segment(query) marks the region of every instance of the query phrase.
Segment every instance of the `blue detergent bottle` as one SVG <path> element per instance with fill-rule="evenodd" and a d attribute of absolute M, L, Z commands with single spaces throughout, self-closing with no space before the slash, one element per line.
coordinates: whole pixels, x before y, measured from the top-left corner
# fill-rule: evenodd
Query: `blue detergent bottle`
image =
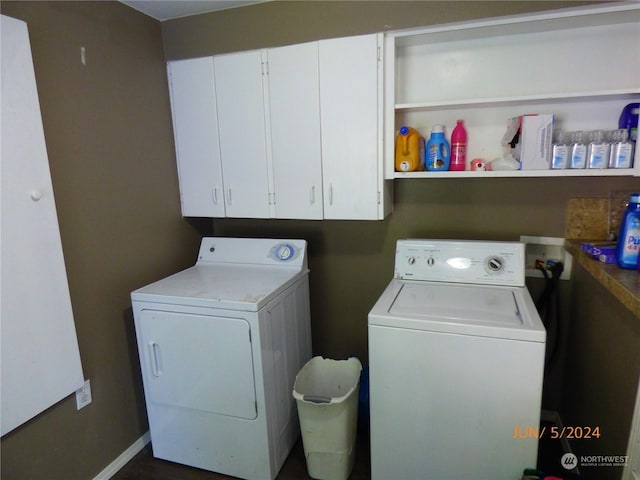
<path fill-rule="evenodd" d="M 428 171 L 445 171 L 449 170 L 450 160 L 450 147 L 444 135 L 444 127 L 440 125 L 433 126 L 430 138 L 426 145 L 425 154 L 425 166 Z"/>
<path fill-rule="evenodd" d="M 631 269 L 637 268 L 640 248 L 640 193 L 632 193 L 629 203 L 622 218 L 617 247 L 617 263 L 620 268 Z"/>
<path fill-rule="evenodd" d="M 638 135 L 638 127 L 640 112 L 640 103 L 632 103 L 625 106 L 621 113 L 619 120 L 618 128 L 628 130 L 628 137 L 631 141 L 636 142 Z"/>

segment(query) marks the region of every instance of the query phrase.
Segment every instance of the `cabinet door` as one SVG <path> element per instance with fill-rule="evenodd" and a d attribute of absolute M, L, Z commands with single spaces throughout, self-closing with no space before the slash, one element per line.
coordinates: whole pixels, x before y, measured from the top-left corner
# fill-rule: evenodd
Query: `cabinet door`
<path fill-rule="evenodd" d="M 256 50 L 237 53 L 214 56 L 214 64 L 216 96 L 222 165 L 224 179 L 226 214 L 230 217 L 242 217 L 265 218 L 270 217 L 268 164 L 266 140 L 267 142 L 261 51 Z"/>
<path fill-rule="evenodd" d="M 379 126 L 378 53 L 377 34 L 324 40 L 319 42 L 320 93 L 324 204 L 324 216 L 328 219 L 378 219 L 379 185 Z"/>
<path fill-rule="evenodd" d="M 321 163 L 319 86 L 318 65 L 318 41 L 268 50 L 269 115 L 270 119 L 271 145 L 275 199 L 275 214 L 276 218 L 322 219 L 323 214 L 322 195 L 322 168 Z"/>
<path fill-rule="evenodd" d="M 225 216 L 222 181 L 214 83 L 213 57 L 168 62 L 168 67 L 175 142 L 180 189 L 183 216 L 221 217 Z"/>

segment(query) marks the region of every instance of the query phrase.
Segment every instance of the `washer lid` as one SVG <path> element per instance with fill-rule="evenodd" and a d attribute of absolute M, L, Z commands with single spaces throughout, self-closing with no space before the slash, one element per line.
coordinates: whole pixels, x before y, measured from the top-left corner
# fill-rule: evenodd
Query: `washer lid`
<path fill-rule="evenodd" d="M 405 315 L 407 314 L 441 318 L 446 320 L 474 324 L 481 324 L 521 326 L 523 322 L 513 291 L 502 289 L 490 289 L 457 285 L 443 285 L 435 283 L 430 283 L 426 285 L 408 284 L 404 285 L 388 311 L 393 314 Z"/>
<path fill-rule="evenodd" d="M 529 294 L 525 287 L 505 287 L 469 285 L 435 282 L 412 282 L 393 280 L 369 315 L 369 324 L 422 330 L 545 342 L 546 332 Z"/>
<path fill-rule="evenodd" d="M 297 268 L 278 267 L 224 264 L 197 265 L 132 292 L 132 300 L 219 308 L 246 311 L 257 311 L 270 300 L 302 276 L 307 274 L 307 270 L 301 271 Z"/>

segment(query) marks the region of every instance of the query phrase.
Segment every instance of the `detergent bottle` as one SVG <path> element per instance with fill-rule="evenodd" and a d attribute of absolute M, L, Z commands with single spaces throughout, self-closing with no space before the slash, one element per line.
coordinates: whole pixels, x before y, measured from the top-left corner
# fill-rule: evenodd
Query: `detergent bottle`
<path fill-rule="evenodd" d="M 637 142 L 638 132 L 638 126 L 640 114 L 640 103 L 632 103 L 625 106 L 620 116 L 618 128 L 628 130 L 628 139 L 633 142 Z"/>
<path fill-rule="evenodd" d="M 466 167 L 467 133 L 463 124 L 463 120 L 457 120 L 456 126 L 453 130 L 451 136 L 451 145 L 450 168 L 451 171 L 464 171 Z"/>
<path fill-rule="evenodd" d="M 425 158 L 425 166 L 428 171 L 444 171 L 449 170 L 450 158 L 450 148 L 444 134 L 444 127 L 440 125 L 433 126 L 430 138 L 426 145 Z"/>
<path fill-rule="evenodd" d="M 396 136 L 395 155 L 395 170 L 399 172 L 408 172 L 424 170 L 424 166 L 423 162 L 424 156 L 424 139 L 417 130 L 411 127 L 402 126 Z"/>
<path fill-rule="evenodd" d="M 616 257 L 619 268 L 634 269 L 637 267 L 640 248 L 640 193 L 633 193 L 624 214 L 621 222 L 620 233 L 618 239 Z"/>

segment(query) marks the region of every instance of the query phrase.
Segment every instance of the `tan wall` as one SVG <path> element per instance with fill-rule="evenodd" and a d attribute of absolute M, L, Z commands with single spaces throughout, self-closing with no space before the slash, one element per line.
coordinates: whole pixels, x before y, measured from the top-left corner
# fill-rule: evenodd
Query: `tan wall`
<path fill-rule="evenodd" d="M 392 276 L 395 242 L 398 238 L 419 237 L 517 240 L 522 235 L 564 236 L 567 201 L 571 197 L 608 196 L 612 191 L 638 188 L 638 178 L 557 178 L 493 179 L 408 179 L 395 181 L 394 214 L 380 222 L 323 221 L 270 221 L 227 219 L 214 221 L 214 232 L 219 235 L 302 237 L 309 241 L 313 344 L 314 353 L 339 358 L 354 354 L 367 360 L 367 313 Z M 579 5 L 575 2 L 271 2 L 261 5 L 164 22 L 162 27 L 167 59 L 188 58 L 232 51 L 281 45 L 318 39 L 469 19 Z M 566 372 L 554 370 L 545 386 L 544 407 L 561 411 L 567 426 L 601 423 L 610 432 L 600 440 L 590 440 L 587 450 L 583 444 L 576 445 L 577 453 L 597 453 L 624 454 L 638 371 L 636 319 L 622 307 L 617 307 L 614 326 L 603 345 L 597 341 L 600 325 L 608 319 L 601 311 L 591 313 L 589 306 L 578 308 L 584 300 L 613 302 L 612 298 L 594 283 L 581 278 L 575 289 L 562 285 L 563 306 L 573 301 L 577 314 L 564 339 L 570 347 L 571 361 Z M 589 379 L 589 375 L 606 377 L 607 392 L 600 392 Z M 609 372 L 611 363 L 631 365 L 624 376 Z M 585 333 L 578 330 L 585 320 L 593 332 L 590 341 L 582 343 Z M 541 285 L 532 279 L 533 292 L 541 293 Z M 620 469 L 612 469 L 607 478 L 619 477 Z M 580 295 L 570 300 L 568 293 L 578 289 Z M 588 478 L 598 478 L 600 471 L 591 471 Z M 601 349 L 609 353 L 606 357 L 597 357 Z M 582 373 L 582 365 L 588 365 L 588 374 Z M 600 358 L 606 358 L 607 365 L 601 365 Z M 563 402 L 563 384 L 567 400 Z"/>
<path fill-rule="evenodd" d="M 226 52 L 290 44 L 320 39 L 431 25 L 485 17 L 491 17 L 579 5 L 591 2 L 569 1 L 560 2 L 548 1 L 374 1 L 294 1 L 271 1 L 261 4 L 177 19 L 163 22 L 162 27 L 167 59 L 189 58 Z"/>
<path fill-rule="evenodd" d="M 130 290 L 193 263 L 200 234 L 212 228 L 219 235 L 299 237 L 309 240 L 314 353 L 340 357 L 353 353 L 367 359 L 366 314 L 392 274 L 395 239 L 406 237 L 474 238 L 516 239 L 521 234 L 563 236 L 566 199 L 632 189 L 638 179 L 604 178 L 398 180 L 395 184 L 395 213 L 381 222 L 220 220 L 190 224 L 180 218 L 177 181 L 159 23 L 115 2 L 1 2 L 2 13 L 26 20 L 29 25 L 63 243 L 85 376 L 92 380 L 94 402 L 76 413 L 74 398 L 69 398 L 2 440 L 2 479 L 91 479 L 147 429 L 129 300 Z M 167 58 L 182 58 L 343 35 L 548 8 L 577 2 L 380 2 L 271 2 L 264 4 L 163 23 L 162 32 Z M 87 48 L 87 67 L 80 66 L 79 46 Z"/>
<path fill-rule="evenodd" d="M 200 235 L 181 218 L 162 43 L 159 23 L 115 2 L 1 2 L 2 13 L 28 22 L 47 146 L 84 376 L 91 380 L 93 403 L 77 412 L 73 395 L 2 439 L 2 480 L 86 480 L 94 477 L 146 431 L 147 427 L 129 298 L 129 291 L 194 262 Z M 80 47 L 85 46 L 87 66 L 80 64 Z"/>
<path fill-rule="evenodd" d="M 219 235 L 294 237 L 306 238 L 309 242 L 313 345 L 314 353 L 340 357 L 355 354 L 367 359 L 367 313 L 392 277 L 395 241 L 400 238 L 440 238 L 518 240 L 520 235 L 564 236 L 565 210 L 568 198 L 595 195 L 607 196 L 610 191 L 637 187 L 638 179 L 591 178 L 493 179 L 410 179 L 395 181 L 395 211 L 386 220 L 377 222 L 339 221 L 293 221 L 224 219 L 214 221 L 214 232 Z"/>
<path fill-rule="evenodd" d="M 240 220 L 214 220 L 215 234 L 230 236 L 300 236 L 310 241 L 312 319 L 314 353 L 335 356 L 354 354 L 367 358 L 366 314 L 392 275 L 395 240 L 406 236 L 420 237 L 493 239 L 518 239 L 520 235 L 564 236 L 566 199 L 576 196 L 608 196 L 611 190 L 623 190 L 637 184 L 637 178 L 592 178 L 494 179 L 411 179 L 395 181 L 394 213 L 384 222 L 323 221 L 319 222 Z M 391 1 L 274 1 L 256 5 L 162 22 L 165 53 L 168 60 L 295 43 L 317 39 L 465 20 L 469 19 L 576 6 L 596 2 L 501 2 L 473 1 L 469 2 Z"/>

